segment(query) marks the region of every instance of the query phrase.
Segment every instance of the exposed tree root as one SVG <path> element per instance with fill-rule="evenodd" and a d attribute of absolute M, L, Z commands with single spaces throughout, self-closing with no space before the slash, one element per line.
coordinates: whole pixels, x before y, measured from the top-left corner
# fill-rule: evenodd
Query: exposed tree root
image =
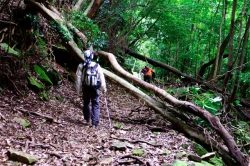
<path fill-rule="evenodd" d="M 145 166 L 150 166 L 150 163 L 146 162 L 145 162 L 138 157 L 134 156 L 130 154 L 129 154 L 119 157 L 119 159 L 130 158 L 134 159 L 140 163 Z M 121 161 L 116 161 L 121 164 L 122 163 L 124 162 Z"/>
<path fill-rule="evenodd" d="M 140 140 L 135 140 L 135 141 L 123 138 L 111 137 L 111 139 L 115 139 L 123 141 L 126 141 L 132 143 L 145 143 L 152 146 L 156 147 L 160 147 L 164 145 L 159 145 L 150 143 L 146 141 Z"/>
<path fill-rule="evenodd" d="M 24 109 L 19 108 L 15 108 L 19 111 L 22 112 L 22 113 L 35 115 L 43 118 L 47 120 L 46 121 L 53 123 L 54 123 L 61 124 L 55 120 L 51 117 L 46 115 L 43 115 L 39 113 L 35 112 L 31 112 Z"/>
<path fill-rule="evenodd" d="M 148 129 L 154 132 L 167 132 L 167 130 L 165 128 L 152 126 L 146 124 L 145 126 L 149 128 Z"/>

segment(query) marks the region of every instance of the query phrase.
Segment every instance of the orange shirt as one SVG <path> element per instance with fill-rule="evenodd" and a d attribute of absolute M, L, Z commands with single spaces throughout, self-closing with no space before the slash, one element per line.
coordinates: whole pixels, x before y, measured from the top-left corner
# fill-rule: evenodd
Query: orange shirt
<path fill-rule="evenodd" d="M 152 76 L 152 75 L 154 71 L 154 69 L 153 71 L 150 67 L 149 69 L 145 74 L 145 75 L 149 75 Z"/>

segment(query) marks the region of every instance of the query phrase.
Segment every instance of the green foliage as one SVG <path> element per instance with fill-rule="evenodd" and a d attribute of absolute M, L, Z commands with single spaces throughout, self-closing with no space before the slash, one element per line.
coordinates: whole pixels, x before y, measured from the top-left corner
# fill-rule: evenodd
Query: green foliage
<path fill-rule="evenodd" d="M 58 83 L 58 81 L 62 80 L 62 79 L 59 73 L 54 70 L 48 70 L 46 73 L 54 85 L 57 85 Z"/>
<path fill-rule="evenodd" d="M 168 150 L 164 150 L 162 153 L 162 154 L 167 155 L 169 155 L 170 152 Z"/>
<path fill-rule="evenodd" d="M 14 49 L 11 48 L 8 44 L 4 43 L 0 43 L 0 46 L 6 51 L 8 51 L 8 53 L 13 54 L 19 56 L 19 52 L 14 50 Z"/>
<path fill-rule="evenodd" d="M 38 65 L 34 65 L 34 70 L 36 73 L 39 80 L 43 81 L 52 85 L 53 85 L 53 84 L 50 79 L 47 75 L 45 71 L 40 67 Z"/>
<path fill-rule="evenodd" d="M 113 125 L 114 128 L 119 129 L 123 126 L 121 125 L 123 124 L 117 123 Z"/>
<path fill-rule="evenodd" d="M 132 151 L 132 154 L 138 156 L 142 156 L 146 155 L 146 154 L 145 150 L 141 149 L 136 149 Z"/>
<path fill-rule="evenodd" d="M 43 99 L 46 101 L 49 101 L 49 98 L 45 90 L 44 90 L 41 92 L 42 98 Z"/>
<path fill-rule="evenodd" d="M 37 29 L 41 28 L 40 22 L 40 18 L 36 15 L 30 14 L 26 14 L 28 15 L 25 15 L 24 19 L 29 19 L 32 27 L 33 29 Z"/>
<path fill-rule="evenodd" d="M 217 166 L 225 166 L 222 160 L 218 158 L 214 157 L 215 158 L 211 158 L 210 161 L 212 163 Z"/>
<path fill-rule="evenodd" d="M 34 77 L 28 77 L 30 84 L 35 86 L 39 89 L 45 89 L 43 85 L 35 80 Z"/>
<path fill-rule="evenodd" d="M 250 84 L 250 72 L 245 72 L 247 73 L 241 73 L 240 78 L 241 82 L 243 82 L 245 84 Z"/>
<path fill-rule="evenodd" d="M 193 142 L 194 147 L 194 151 L 200 156 L 204 155 L 208 153 L 206 149 L 199 144 L 195 142 Z"/>
<path fill-rule="evenodd" d="M 57 26 L 57 28 L 59 32 L 62 36 L 62 38 L 66 41 L 68 41 L 72 39 L 73 37 L 69 31 L 68 30 L 66 26 L 64 25 L 61 25 Z"/>
<path fill-rule="evenodd" d="M 187 149 L 188 146 L 186 144 L 182 144 L 182 147 L 185 149 Z"/>
<path fill-rule="evenodd" d="M 73 37 L 71 33 L 69 31 L 66 25 L 63 24 L 58 21 L 57 22 L 51 21 L 50 24 L 52 28 L 52 29 L 56 30 L 60 33 L 62 38 L 63 38 L 64 41 L 68 41 L 72 39 L 73 39 Z"/>
<path fill-rule="evenodd" d="M 198 87 L 193 86 L 189 87 L 176 89 L 177 88 L 169 89 L 168 89 L 165 91 L 174 95 L 178 94 L 179 95 L 186 95 L 196 104 L 210 112 L 211 114 L 215 115 L 219 115 L 220 113 L 219 111 L 221 107 L 221 97 L 217 96 L 216 96 L 211 92 L 204 92 L 206 93 L 201 92 L 200 88 Z"/>
<path fill-rule="evenodd" d="M 37 36 L 37 42 L 38 40 L 36 47 L 36 48 L 39 52 L 39 55 L 43 56 L 47 56 L 48 55 L 47 48 L 47 44 L 46 43 L 41 37 Z"/>
<path fill-rule="evenodd" d="M 24 127 L 30 127 L 31 125 L 29 121 L 23 118 L 19 117 L 15 117 L 14 120 L 15 121 L 20 124 Z"/>
<path fill-rule="evenodd" d="M 218 97 L 213 96 L 215 95 L 208 92 L 204 93 L 203 93 L 199 95 L 195 96 L 194 100 L 194 104 L 195 102 L 196 104 L 210 112 L 211 114 L 216 115 L 220 114 L 219 110 L 220 110 L 221 105 L 220 100 L 221 102 L 221 98 L 217 96 Z"/>
<path fill-rule="evenodd" d="M 241 105 L 239 100 L 235 100 L 234 103 L 235 106 L 243 106 Z"/>
<path fill-rule="evenodd" d="M 235 131 L 237 135 L 236 142 L 239 144 L 246 144 L 250 143 L 249 125 L 247 122 L 241 121 L 236 121 L 234 122 L 237 127 L 236 131 Z"/>
<path fill-rule="evenodd" d="M 188 164 L 184 161 L 179 160 L 175 160 L 171 165 L 172 166 L 188 166 Z"/>
<path fill-rule="evenodd" d="M 59 102 L 63 102 L 64 100 L 65 99 L 60 96 L 56 96 L 56 98 Z"/>
<path fill-rule="evenodd" d="M 82 32 L 84 32 L 84 34 L 87 38 L 88 40 L 87 47 L 93 45 L 97 50 L 103 48 L 107 43 L 107 35 L 105 32 L 101 32 L 97 24 L 96 24 L 90 19 L 85 15 L 83 11 L 75 11 L 74 9 L 74 11 L 67 15 L 67 20 L 72 23 L 72 25 Z M 79 47 L 81 47 L 82 43 L 76 42 L 80 44 Z M 74 31 L 74 29 L 71 29 L 71 31 Z"/>
<path fill-rule="evenodd" d="M 192 102 L 196 104 L 200 107 L 206 110 L 212 114 L 212 115 L 217 116 L 221 114 L 220 110 L 221 110 L 222 105 L 221 104 L 221 98 L 218 96 L 217 96 L 211 92 L 202 92 L 199 87 L 192 86 L 190 87 L 176 89 L 176 88 L 171 89 L 167 89 L 166 91 L 174 96 L 184 96 L 182 95 L 188 96 L 188 99 Z M 197 116 L 194 120 L 194 122 L 204 126 L 208 126 L 208 123 L 202 119 L 198 117 Z"/>

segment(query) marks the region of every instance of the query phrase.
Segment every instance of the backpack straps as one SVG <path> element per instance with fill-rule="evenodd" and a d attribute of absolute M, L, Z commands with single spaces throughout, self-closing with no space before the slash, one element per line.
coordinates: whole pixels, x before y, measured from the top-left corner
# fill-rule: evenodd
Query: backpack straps
<path fill-rule="evenodd" d="M 85 67 L 84 65 L 82 69 L 82 75 L 83 73 L 84 72 L 84 75 L 83 82 L 86 78 L 86 72 L 88 67 L 92 70 L 90 71 L 94 71 L 98 66 L 98 63 L 94 63 L 96 64 L 92 67 L 88 66 L 90 65 L 88 63 Z M 84 68 L 85 69 L 85 73 L 84 70 Z"/>
<path fill-rule="evenodd" d="M 91 69 L 92 71 L 96 69 L 98 67 L 98 63 L 96 63 Z"/>

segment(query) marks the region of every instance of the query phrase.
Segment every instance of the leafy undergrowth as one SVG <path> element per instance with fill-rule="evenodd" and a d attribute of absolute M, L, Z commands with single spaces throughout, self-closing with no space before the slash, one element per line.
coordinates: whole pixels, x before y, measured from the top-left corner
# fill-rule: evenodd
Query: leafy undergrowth
<path fill-rule="evenodd" d="M 163 120 L 151 110 L 129 94 L 122 88 L 108 81 L 108 91 L 107 96 L 108 106 L 113 127 L 111 129 L 103 96 L 101 94 L 101 107 L 100 126 L 96 129 L 84 123 L 82 113 L 82 101 L 81 97 L 76 95 L 75 91 L 74 84 L 64 79 L 58 87 L 51 87 L 49 97 L 50 101 L 44 101 L 36 94 L 31 91 L 24 98 L 19 98 L 8 90 L 4 90 L 0 95 L 0 149 L 0 165 L 23 165 L 20 163 L 10 161 L 7 153 L 9 149 L 13 149 L 37 156 L 38 160 L 35 164 L 36 166 L 45 165 L 108 165 L 134 165 L 141 162 L 147 162 L 151 165 L 160 165 L 173 163 L 178 153 L 182 152 L 189 154 L 195 154 L 192 149 L 191 141 L 183 135 L 170 128 L 171 124 Z M 21 118 L 27 120 L 31 125 L 24 127 L 14 119 Z M 141 155 L 137 156 L 137 151 L 143 151 Z M 159 130 L 152 130 L 155 126 Z M 188 160 L 186 156 L 181 160 Z M 135 155 L 135 159 L 130 157 Z"/>

